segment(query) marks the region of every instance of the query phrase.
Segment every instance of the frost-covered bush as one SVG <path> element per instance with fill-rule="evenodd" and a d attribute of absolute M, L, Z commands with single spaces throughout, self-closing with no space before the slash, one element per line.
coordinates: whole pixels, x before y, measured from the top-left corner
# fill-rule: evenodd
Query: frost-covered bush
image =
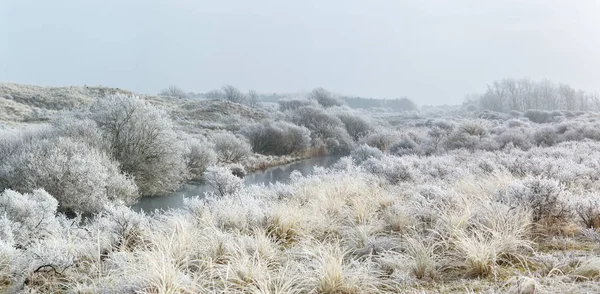
<path fill-rule="evenodd" d="M 384 157 L 379 158 L 371 157 L 361 163 L 360 166 L 368 172 L 378 176 L 392 184 L 397 184 L 401 182 L 409 181 L 413 179 L 415 175 L 412 167 L 403 160 L 397 157 Z"/>
<path fill-rule="evenodd" d="M 552 146 L 558 142 L 558 136 L 553 128 L 548 127 L 544 127 L 535 131 L 533 135 L 533 140 L 535 144 L 534 145 L 547 147 Z"/>
<path fill-rule="evenodd" d="M 572 208 L 575 213 L 579 218 L 586 228 L 600 228 L 600 195 L 594 193 L 594 194 L 577 195 L 577 198 L 572 200 L 574 203 Z"/>
<path fill-rule="evenodd" d="M 518 181 L 511 184 L 507 187 L 505 196 L 502 196 L 501 201 L 513 206 L 520 206 L 531 210 L 534 222 L 544 221 L 548 222 L 552 222 L 564 220 L 569 216 L 570 212 L 569 208 L 563 197 L 563 186 L 557 180 L 534 177 Z"/>
<path fill-rule="evenodd" d="M 339 112 L 335 114 L 343 123 L 349 135 L 356 141 L 365 136 L 374 130 L 374 127 L 370 120 L 364 116 L 356 114 L 349 112 Z"/>
<path fill-rule="evenodd" d="M 439 150 L 441 144 L 447 136 L 451 134 L 455 127 L 453 123 L 445 120 L 434 120 L 426 122 L 426 125 L 430 127 L 430 128 L 427 134 L 430 142 L 434 151 Z"/>
<path fill-rule="evenodd" d="M 513 119 L 509 120 L 505 123 L 507 124 L 509 128 L 518 128 L 527 126 L 527 124 L 525 121 L 518 119 Z"/>
<path fill-rule="evenodd" d="M 446 137 L 443 143 L 446 148 L 450 150 L 457 149 L 467 149 L 473 151 L 478 148 L 483 138 L 487 136 L 488 133 L 486 129 L 481 123 L 473 121 L 468 121 L 462 123 L 453 131 Z"/>
<path fill-rule="evenodd" d="M 324 142 L 326 146 L 328 152 L 332 154 L 347 154 L 353 150 L 355 145 L 354 141 L 352 139 L 348 134 L 344 128 L 339 128 L 334 128 L 321 131 L 321 141 L 324 137 Z"/>
<path fill-rule="evenodd" d="M 251 125 L 241 130 L 241 133 L 248 138 L 254 152 L 269 155 L 286 155 L 302 151 L 309 147 L 311 143 L 310 132 L 307 128 L 295 125 L 291 123 L 282 121 L 268 121 L 263 123 Z"/>
<path fill-rule="evenodd" d="M 467 121 L 467 122 L 462 123 L 458 126 L 458 130 L 471 136 L 476 136 L 474 137 L 482 138 L 486 136 L 488 132 L 487 131 L 486 127 L 482 124 L 478 122 L 471 121 Z"/>
<path fill-rule="evenodd" d="M 12 190 L 6 190 L 0 194 L 0 219 L 4 219 L 0 223 L 1 240 L 12 243 L 17 247 L 24 247 L 37 240 L 42 240 L 58 233 L 59 224 L 55 217 L 58 205 L 58 201 L 45 191 L 41 189 L 37 189 L 29 193 L 22 194 Z"/>
<path fill-rule="evenodd" d="M 471 135 L 469 133 L 465 132 L 459 130 L 452 133 L 445 138 L 444 142 L 444 147 L 449 150 L 458 149 L 467 149 L 472 151 L 476 149 L 480 141 L 480 137 Z"/>
<path fill-rule="evenodd" d="M 309 95 L 309 99 L 316 101 L 321 106 L 326 108 L 336 106 L 341 106 L 344 104 L 341 100 L 334 96 L 334 94 L 330 92 L 323 88 L 315 88 Z"/>
<path fill-rule="evenodd" d="M 65 114 L 55 119 L 50 122 L 51 128 L 47 134 L 41 137 L 49 138 L 57 136 L 66 137 L 78 142 L 83 142 L 94 148 L 102 151 L 106 151 L 110 148 L 103 136 L 102 132 L 94 121 L 88 118 L 78 118 L 72 114 Z"/>
<path fill-rule="evenodd" d="M 351 156 L 354 161 L 356 164 L 360 164 L 364 161 L 370 158 L 374 158 L 378 159 L 383 157 L 384 155 L 382 151 L 381 152 L 378 148 L 367 146 L 369 145 L 363 144 L 358 147 L 351 152 Z"/>
<path fill-rule="evenodd" d="M 542 123 L 549 123 L 553 121 L 553 113 L 541 110 L 527 110 L 523 115 L 523 116 L 528 118 L 532 122 L 541 124 Z"/>
<path fill-rule="evenodd" d="M 511 144 L 516 147 L 523 149 L 529 149 L 532 145 L 528 138 L 527 134 L 525 134 L 522 130 L 514 129 L 509 129 L 498 136 L 496 140 L 501 148 L 503 148 Z"/>
<path fill-rule="evenodd" d="M 0 165 L 19 153 L 24 147 L 41 138 L 47 138 L 51 132 L 52 128 L 48 125 L 41 125 L 37 126 L 32 126 L 18 130 L 0 130 Z"/>
<path fill-rule="evenodd" d="M 385 131 L 378 131 L 371 133 L 361 139 L 360 142 L 379 149 L 384 152 L 387 152 L 390 147 L 398 140 L 398 136 L 394 133 Z"/>
<path fill-rule="evenodd" d="M 418 142 L 418 138 L 413 137 L 415 136 L 410 136 L 406 134 L 402 134 L 398 140 L 389 147 L 389 154 L 400 156 L 404 155 L 421 154 L 425 151 L 415 140 L 416 138 Z"/>
<path fill-rule="evenodd" d="M 187 165 L 188 173 L 191 180 L 200 180 L 202 177 L 206 168 L 213 165 L 217 163 L 217 155 L 212 144 L 195 139 L 190 138 L 184 141 L 185 145 L 184 158 Z"/>
<path fill-rule="evenodd" d="M 209 167 L 206 171 L 204 177 L 205 181 L 212 187 L 217 195 L 221 197 L 235 193 L 242 189 L 244 185 L 244 180 L 234 175 L 230 169 L 226 167 Z"/>
<path fill-rule="evenodd" d="M 327 112 L 326 110 L 314 107 L 302 107 L 297 109 L 290 113 L 290 120 L 297 125 L 303 126 L 309 129 L 314 133 L 319 133 L 325 130 L 333 128 L 340 127 L 344 128 L 342 121 L 334 115 Z"/>
<path fill-rule="evenodd" d="M 149 223 L 147 217 L 142 213 L 137 213 L 125 206 L 121 205 L 107 204 L 103 208 L 93 219 L 91 223 L 92 229 L 102 234 L 102 240 L 106 244 L 100 244 L 104 250 L 131 250 L 142 243 L 141 236 L 148 227 Z"/>
<path fill-rule="evenodd" d="M 236 162 L 250 155 L 252 151 L 251 145 L 245 140 L 234 135 L 230 133 L 218 133 L 212 135 L 210 139 L 215 146 L 215 150 L 217 154 L 219 161 L 224 162 Z"/>
<path fill-rule="evenodd" d="M 277 101 L 279 106 L 279 110 L 284 111 L 292 110 L 290 111 L 292 111 L 302 107 L 312 106 L 313 107 L 317 106 L 317 104 L 314 100 L 300 99 L 281 99 Z"/>
<path fill-rule="evenodd" d="M 138 198 L 138 191 L 132 179 L 119 171 L 118 164 L 110 159 L 107 155 L 95 149 L 91 148 L 85 143 L 77 142 L 65 137 L 58 137 L 51 139 L 43 139 L 22 147 L 18 154 L 14 155 L 0 166 L 0 178 L 5 178 L 7 187 L 18 191 L 27 192 L 42 188 L 55 197 L 59 202 L 59 210 L 64 211 L 89 212 L 95 212 L 108 202 L 119 201 L 129 205 Z"/>
<path fill-rule="evenodd" d="M 116 94 L 100 99 L 92 108 L 92 117 L 103 132 L 110 147 L 111 154 L 120 164 L 121 170 L 133 176 L 136 183 L 142 195 L 154 195 L 177 188 L 186 178 L 186 165 L 183 156 L 183 149 L 173 129 L 171 121 L 166 113 L 139 97 Z"/>
<path fill-rule="evenodd" d="M 312 107 L 302 107 L 290 113 L 290 120 L 296 124 L 308 128 L 311 132 L 311 138 L 314 144 L 323 143 L 327 146 L 327 150 L 332 153 L 341 154 L 350 152 L 354 146 L 354 142 L 346 130 L 341 120 L 334 115 L 329 113 L 323 109 Z"/>

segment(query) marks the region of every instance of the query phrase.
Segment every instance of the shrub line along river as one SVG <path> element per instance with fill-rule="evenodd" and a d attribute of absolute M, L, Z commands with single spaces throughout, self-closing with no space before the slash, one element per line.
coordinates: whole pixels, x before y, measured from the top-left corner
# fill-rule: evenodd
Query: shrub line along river
<path fill-rule="evenodd" d="M 339 160 L 340 156 L 325 156 L 306 159 L 283 165 L 268 168 L 264 170 L 249 172 L 244 178 L 244 182 L 246 186 L 257 184 L 262 184 L 267 185 L 279 182 L 283 183 L 288 181 L 292 172 L 297 170 L 305 176 L 311 174 L 316 166 L 328 168 Z M 196 183 L 185 184 L 181 190 L 161 196 L 145 197 L 141 198 L 139 202 L 130 207 L 135 211 L 151 212 L 158 209 L 180 208 L 183 204 L 183 199 L 197 196 L 204 197 L 205 192 L 214 191 L 207 183 L 200 182 Z"/>

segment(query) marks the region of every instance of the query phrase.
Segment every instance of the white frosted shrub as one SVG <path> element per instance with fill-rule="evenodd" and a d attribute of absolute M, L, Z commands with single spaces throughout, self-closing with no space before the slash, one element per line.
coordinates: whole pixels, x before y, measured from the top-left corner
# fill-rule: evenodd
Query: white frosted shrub
<path fill-rule="evenodd" d="M 205 173 L 204 178 L 208 185 L 212 187 L 217 195 L 221 197 L 226 195 L 233 194 L 237 192 L 242 189 L 244 185 L 244 180 L 232 174 L 231 170 L 226 167 L 209 167 Z"/>
<path fill-rule="evenodd" d="M 101 131 L 93 120 L 87 118 L 85 119 L 78 119 L 72 114 L 65 114 L 51 121 L 52 130 L 47 135 L 42 137 L 48 138 L 57 136 L 66 137 L 78 142 L 82 142 L 88 144 L 90 147 L 98 149 L 102 151 L 108 151 L 109 147 Z"/>
<path fill-rule="evenodd" d="M 279 106 L 279 110 L 284 111 L 292 110 L 292 111 L 302 107 L 309 106 L 317 106 L 317 104 L 314 100 L 300 99 L 281 99 L 277 101 Z"/>
<path fill-rule="evenodd" d="M 437 123 L 431 126 L 427 133 L 428 139 L 431 144 L 433 151 L 438 151 L 442 142 L 443 142 L 446 137 L 450 135 L 453 129 L 452 125 L 444 121 L 437 121 Z"/>
<path fill-rule="evenodd" d="M 403 133 L 397 141 L 390 146 L 389 151 L 390 154 L 400 156 L 405 155 L 422 154 L 424 150 L 421 147 L 418 143 L 416 143 L 414 139 L 407 135 Z"/>
<path fill-rule="evenodd" d="M 477 122 L 468 121 L 462 123 L 451 133 L 447 136 L 444 142 L 445 147 L 450 150 L 455 149 L 467 149 L 473 151 L 477 148 L 482 139 L 487 136 L 487 131 L 483 125 Z"/>
<path fill-rule="evenodd" d="M 328 152 L 332 154 L 347 154 L 353 150 L 355 145 L 352 139 L 348 134 L 344 128 L 339 127 L 337 128 L 330 129 L 322 131 L 322 134 L 325 139 L 324 141 L 326 145 Z"/>
<path fill-rule="evenodd" d="M 72 243 L 70 245 L 68 241 L 58 238 L 52 238 L 41 242 L 36 242 L 30 245 L 25 253 L 29 261 L 29 272 L 37 272 L 35 271 L 63 273 L 68 269 L 74 266 L 77 260 L 77 252 Z M 81 246 L 83 244 L 77 244 L 77 246 Z"/>
<path fill-rule="evenodd" d="M 177 139 L 177 135 L 173 130 L 172 123 L 167 114 L 139 97 L 117 94 L 101 98 L 92 108 L 92 117 L 103 132 L 110 147 L 111 154 L 120 164 L 121 170 L 133 176 L 136 183 L 142 195 L 154 195 L 176 189 L 186 178 L 186 165 L 183 156 L 183 148 Z"/>
<path fill-rule="evenodd" d="M 240 131 L 244 136 L 248 138 L 254 152 L 269 155 L 287 155 L 307 149 L 311 143 L 310 132 L 307 128 L 298 126 L 288 122 L 280 121 L 268 121 L 263 123 L 248 126 Z"/>
<path fill-rule="evenodd" d="M 243 139 L 236 136 L 230 133 L 218 133 L 211 136 L 211 141 L 215 146 L 215 150 L 217 154 L 219 161 L 224 162 L 236 162 L 248 156 L 252 153 L 252 148 L 250 144 Z"/>
<path fill-rule="evenodd" d="M 329 113 L 324 109 L 313 107 L 301 107 L 290 113 L 288 118 L 295 124 L 308 128 L 311 132 L 311 138 L 314 145 L 321 143 L 325 144 L 328 152 L 335 154 L 348 154 L 354 147 L 354 142 L 346 130 L 341 120 L 334 115 Z"/>
<path fill-rule="evenodd" d="M 316 88 L 310 93 L 308 98 L 317 102 L 321 106 L 326 108 L 336 106 L 342 106 L 344 103 L 339 99 L 332 93 L 323 88 Z"/>
<path fill-rule="evenodd" d="M 339 112 L 335 114 L 343 123 L 349 135 L 356 141 L 365 136 L 371 132 L 375 129 L 373 125 L 367 117 L 357 114 L 349 112 Z"/>
<path fill-rule="evenodd" d="M 476 136 L 471 135 L 465 132 L 456 131 L 447 136 L 444 141 L 444 147 L 449 150 L 458 149 L 467 149 L 473 151 L 477 148 L 480 138 Z"/>
<path fill-rule="evenodd" d="M 414 172 L 411 166 L 407 162 L 397 157 L 385 156 L 381 158 L 376 158 L 372 157 L 362 162 L 361 167 L 366 171 L 373 174 L 378 176 L 386 180 L 392 184 L 397 184 L 401 182 L 410 181 L 414 179 Z"/>
<path fill-rule="evenodd" d="M 533 140 L 535 145 L 547 147 L 552 146 L 558 142 L 558 136 L 553 128 L 548 127 L 544 127 L 535 131 L 533 135 Z"/>
<path fill-rule="evenodd" d="M 363 144 L 358 147 L 351 152 L 351 156 L 354 161 L 356 164 L 360 164 L 366 160 L 370 158 L 374 158 L 378 159 L 383 157 L 384 155 L 382 151 L 374 147 L 371 147 L 365 144 Z"/>
<path fill-rule="evenodd" d="M 333 127 L 343 127 L 343 123 L 337 117 L 323 109 L 315 107 L 308 106 L 299 108 L 290 113 L 290 120 L 296 124 L 306 127 L 312 131 L 316 131 Z"/>
<path fill-rule="evenodd" d="M 580 221 L 584 224 L 586 228 L 600 228 L 600 194 L 592 193 L 594 194 L 577 195 L 577 197 L 571 200 L 573 203 L 572 208 L 575 213 L 578 217 Z"/>
<path fill-rule="evenodd" d="M 186 162 L 189 175 L 191 180 L 200 180 L 202 177 L 206 168 L 213 165 L 217 163 L 217 155 L 212 144 L 195 139 L 189 139 L 184 142 L 185 144 L 184 158 Z"/>
<path fill-rule="evenodd" d="M 518 128 L 522 127 L 529 126 L 529 123 L 521 119 L 511 119 L 507 121 L 506 124 L 509 128 Z"/>
<path fill-rule="evenodd" d="M 563 187 L 557 180 L 534 177 L 520 180 L 509 185 L 506 190 L 505 196 L 502 196 L 501 201 L 513 206 L 520 206 L 531 210 L 534 222 L 545 221 L 551 221 L 564 220 L 570 213 L 568 205 L 563 198 L 564 194 Z"/>
<path fill-rule="evenodd" d="M 552 113 L 547 111 L 539 110 L 528 110 L 522 115 L 527 118 L 531 121 L 535 123 L 541 124 L 542 123 L 549 123 L 553 121 L 554 120 L 554 116 L 559 115 L 561 114 L 557 113 Z"/>
<path fill-rule="evenodd" d="M 496 139 L 500 146 L 500 148 L 506 148 L 509 144 L 515 147 L 522 149 L 529 149 L 532 145 L 528 138 L 528 135 L 521 130 L 515 129 L 510 129 L 499 135 Z"/>
<path fill-rule="evenodd" d="M 4 293 L 16 293 L 19 285 L 22 284 L 23 275 L 26 271 L 28 266 L 28 261 L 21 251 L 17 249 L 11 244 L 0 238 L 0 290 Z"/>
<path fill-rule="evenodd" d="M 396 142 L 400 139 L 398 138 L 397 134 L 391 132 L 383 131 L 377 131 L 373 132 L 362 138 L 360 142 L 379 149 L 384 152 L 387 152 L 390 147 Z"/>
<path fill-rule="evenodd" d="M 131 179 L 120 173 L 118 165 L 105 154 L 82 143 L 74 141 L 68 138 L 59 137 L 52 139 L 44 139 L 27 146 L 7 162 L 2 170 L 10 188 L 19 191 L 30 191 L 40 188 L 45 189 L 59 201 L 60 211 L 93 212 L 99 210 L 103 205 L 109 202 L 118 201 L 129 204 L 135 201 L 138 196 L 137 188 Z"/>
<path fill-rule="evenodd" d="M 29 145 L 34 141 L 50 136 L 52 128 L 50 125 L 36 125 L 17 130 L 0 130 L 0 163 L 7 161 L 12 157 L 20 153 L 25 146 Z"/>
<path fill-rule="evenodd" d="M 103 243 L 104 250 L 132 250 L 137 246 L 141 245 L 141 236 L 144 231 L 148 229 L 148 218 L 142 213 L 136 213 L 129 208 L 122 205 L 108 204 L 103 207 L 101 212 L 94 216 L 93 222 L 90 226 L 94 232 L 99 232 L 103 238 L 99 238 Z"/>
<path fill-rule="evenodd" d="M 26 246 L 32 242 L 45 239 L 58 233 L 59 224 L 55 217 L 58 205 L 58 201 L 45 191 L 41 189 L 37 189 L 29 193 L 22 194 L 12 190 L 6 190 L 0 194 L 0 216 L 3 220 L 0 223 L 2 235 L 2 239 L 18 246 Z"/>

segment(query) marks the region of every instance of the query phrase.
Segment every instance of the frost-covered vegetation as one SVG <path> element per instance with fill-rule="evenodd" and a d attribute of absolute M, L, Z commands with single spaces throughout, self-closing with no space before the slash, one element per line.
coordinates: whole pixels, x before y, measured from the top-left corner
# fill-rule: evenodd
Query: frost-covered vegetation
<path fill-rule="evenodd" d="M 600 265 L 597 255 L 600 245 L 600 114 L 588 112 L 530 110 L 526 112 L 467 111 L 431 114 L 358 111 L 336 103 L 343 100 L 313 96 L 333 94 L 318 89 L 307 98 L 286 98 L 277 111 L 248 110 L 236 102 L 206 101 L 206 106 L 185 98 L 166 100 L 117 94 L 97 99 L 86 108 L 48 118 L 48 122 L 24 129 L 2 131 L 0 150 L 0 292 L 167 293 L 475 293 L 599 293 Z M 290 182 L 246 187 L 241 179 L 232 173 L 258 157 L 313 155 L 326 153 L 345 154 L 331 169 L 316 168 L 312 175 L 292 174 Z M 203 178 L 215 191 L 186 199 L 183 208 L 139 214 L 124 206 L 147 192 L 172 189 L 178 183 Z M 215 120 L 211 129 L 206 121 L 194 126 L 194 109 L 233 105 L 249 114 L 239 126 L 215 127 L 230 119 Z M 86 218 L 72 212 L 90 212 Z"/>
<path fill-rule="evenodd" d="M 600 96 L 596 93 L 592 93 L 581 90 L 577 90 L 566 84 L 556 84 L 549 80 L 533 81 L 526 78 L 520 79 L 504 79 L 494 82 L 487 86 L 487 90 L 482 94 L 474 94 L 469 96 L 467 104 L 474 105 L 478 105 L 483 109 L 498 111 L 524 111 L 532 109 L 545 110 L 558 110 L 579 111 L 600 110 Z"/>

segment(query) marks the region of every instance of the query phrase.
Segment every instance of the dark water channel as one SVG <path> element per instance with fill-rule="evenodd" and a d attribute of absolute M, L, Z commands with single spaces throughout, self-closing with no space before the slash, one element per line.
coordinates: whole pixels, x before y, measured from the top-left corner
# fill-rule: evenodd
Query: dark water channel
<path fill-rule="evenodd" d="M 246 186 L 257 184 L 263 184 L 267 185 L 271 183 L 281 182 L 284 183 L 288 181 L 291 173 L 296 170 L 300 172 L 304 175 L 308 175 L 312 173 L 315 166 L 324 167 L 328 167 L 335 163 L 340 158 L 337 156 L 327 156 L 323 157 L 310 158 L 285 165 L 272 167 L 261 171 L 250 172 L 245 176 L 244 181 Z M 162 196 L 148 197 L 144 197 L 136 204 L 130 207 L 135 211 L 141 211 L 150 212 L 156 209 L 160 209 L 177 208 L 183 206 L 183 198 L 198 196 L 204 196 L 205 192 L 213 191 L 211 187 L 203 183 L 185 184 L 181 190 Z"/>

